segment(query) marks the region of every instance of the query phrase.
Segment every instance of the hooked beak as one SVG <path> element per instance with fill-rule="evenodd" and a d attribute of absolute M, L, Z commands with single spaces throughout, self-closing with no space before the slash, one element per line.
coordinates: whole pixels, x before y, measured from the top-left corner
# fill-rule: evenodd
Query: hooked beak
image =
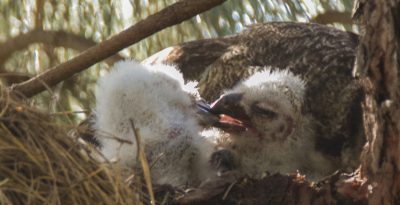
<path fill-rule="evenodd" d="M 219 121 L 219 116 L 211 112 L 211 108 L 209 104 L 207 103 L 202 99 L 197 101 L 196 100 L 197 111 L 197 115 L 198 121 L 201 126 L 206 127 L 215 126 Z"/>
<path fill-rule="evenodd" d="M 219 116 L 219 121 L 213 124 L 216 127 L 218 127 L 227 132 L 242 132 L 247 130 L 250 126 L 250 119 L 240 102 L 244 94 L 238 93 L 231 93 L 223 95 L 211 105 L 210 112 L 215 114 Z"/>

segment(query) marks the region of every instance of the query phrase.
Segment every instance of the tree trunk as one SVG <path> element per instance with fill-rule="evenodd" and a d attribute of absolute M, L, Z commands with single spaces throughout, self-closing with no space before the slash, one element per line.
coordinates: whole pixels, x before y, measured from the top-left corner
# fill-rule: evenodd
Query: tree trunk
<path fill-rule="evenodd" d="M 360 0 L 355 16 L 359 20 L 361 31 L 360 42 L 357 59 L 356 73 L 361 79 L 362 85 L 366 93 L 366 96 L 362 104 L 364 112 L 363 118 L 367 141 L 361 157 L 361 177 L 365 180 L 364 185 L 368 191 L 368 200 L 369 204 L 400 204 L 400 142 L 399 138 L 400 124 L 400 93 L 398 81 L 399 73 L 399 64 L 400 54 L 399 50 L 400 36 L 400 0 Z"/>

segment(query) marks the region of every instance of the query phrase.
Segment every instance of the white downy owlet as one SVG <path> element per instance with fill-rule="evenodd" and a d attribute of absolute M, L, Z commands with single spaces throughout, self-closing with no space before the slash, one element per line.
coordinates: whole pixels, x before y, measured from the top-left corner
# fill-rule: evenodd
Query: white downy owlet
<path fill-rule="evenodd" d="M 96 89 L 96 107 L 95 111 L 96 117 L 95 126 L 98 138 L 102 147 L 101 151 L 108 160 L 115 160 L 124 169 L 136 168 L 141 165 L 137 160 L 137 146 L 131 120 L 139 130 L 141 138 L 141 144 L 151 167 L 151 175 L 155 184 L 168 184 L 179 187 L 195 185 L 209 176 L 208 161 L 209 157 L 215 146 L 199 135 L 200 128 L 196 119 L 195 101 L 183 88 L 183 77 L 174 67 L 165 65 L 156 65 L 150 66 L 138 64 L 132 61 L 117 62 L 112 71 L 98 81 Z M 131 144 L 121 142 L 113 137 L 122 139 L 131 142 Z"/>
<path fill-rule="evenodd" d="M 240 83 L 231 90 L 225 92 L 211 107 L 211 111 L 221 116 L 219 125 L 224 131 L 217 140 L 220 145 L 233 152 L 237 158 L 239 170 L 251 176 L 259 177 L 265 172 L 295 173 L 299 171 L 311 179 L 318 179 L 332 173 L 337 166 L 335 160 L 315 150 L 316 136 L 313 131 L 314 127 L 311 115 L 304 113 L 303 110 L 305 83 L 297 76 L 288 71 L 282 70 L 273 71 L 267 70 L 254 74 L 246 80 Z"/>

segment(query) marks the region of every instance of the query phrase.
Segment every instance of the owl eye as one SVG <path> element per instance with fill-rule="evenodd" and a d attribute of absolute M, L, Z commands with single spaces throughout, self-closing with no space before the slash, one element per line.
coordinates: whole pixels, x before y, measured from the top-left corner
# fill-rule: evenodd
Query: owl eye
<path fill-rule="evenodd" d="M 261 107 L 258 105 L 253 105 L 252 108 L 252 110 L 254 113 L 262 115 L 264 117 L 266 117 L 272 119 L 276 118 L 278 115 L 277 113 L 269 109 Z"/>

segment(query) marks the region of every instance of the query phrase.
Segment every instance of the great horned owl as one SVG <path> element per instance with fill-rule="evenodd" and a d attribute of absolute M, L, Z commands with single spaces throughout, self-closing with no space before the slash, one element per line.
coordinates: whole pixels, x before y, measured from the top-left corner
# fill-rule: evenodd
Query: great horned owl
<path fill-rule="evenodd" d="M 211 112 L 222 116 L 219 125 L 224 131 L 217 140 L 219 145 L 234 152 L 238 162 L 238 169 L 244 173 L 253 176 L 261 176 L 265 171 L 285 173 L 294 173 L 298 170 L 313 180 L 319 179 L 332 173 L 340 166 L 340 160 L 334 158 L 317 151 L 314 145 L 316 144 L 315 125 L 311 115 L 304 111 L 305 82 L 287 70 L 277 71 L 266 70 L 255 74 L 232 89 L 225 92 L 211 107 Z"/>
<path fill-rule="evenodd" d="M 180 73 L 172 67 L 166 65 L 144 66 L 131 61 L 124 61 L 116 64 L 110 74 L 99 79 L 96 89 L 95 129 L 97 138 L 101 147 L 101 151 L 107 159 L 114 160 L 125 170 L 137 167 L 141 164 L 137 161 L 138 146 L 131 121 L 132 120 L 135 127 L 139 129 L 141 140 L 140 146 L 144 148 L 146 156 L 151 165 L 151 173 L 153 180 L 156 184 L 168 184 L 178 187 L 189 185 L 193 186 L 209 176 L 208 161 L 209 157 L 215 146 L 199 135 L 200 128 L 195 117 L 196 113 L 195 103 L 188 93 L 183 90 L 183 79 Z M 131 144 L 123 143 L 114 137 L 131 142 Z"/>
<path fill-rule="evenodd" d="M 342 158 L 352 167 L 357 166 L 360 151 L 363 145 L 364 137 L 362 126 L 361 107 L 360 103 L 364 94 L 358 81 L 353 77 L 352 71 L 355 60 L 355 52 L 358 41 L 357 35 L 319 24 L 284 22 L 272 22 L 253 25 L 238 34 L 222 38 L 198 40 L 169 48 L 145 60 L 148 63 L 156 63 L 163 62 L 175 64 L 183 73 L 186 79 L 199 81 L 200 95 L 210 101 L 217 99 L 225 89 L 230 89 L 242 80 L 261 70 L 266 66 L 270 66 L 279 70 L 285 69 L 300 77 L 305 82 L 304 101 L 303 110 L 312 116 L 315 126 L 314 130 L 316 137 L 315 148 L 331 156 Z"/>

